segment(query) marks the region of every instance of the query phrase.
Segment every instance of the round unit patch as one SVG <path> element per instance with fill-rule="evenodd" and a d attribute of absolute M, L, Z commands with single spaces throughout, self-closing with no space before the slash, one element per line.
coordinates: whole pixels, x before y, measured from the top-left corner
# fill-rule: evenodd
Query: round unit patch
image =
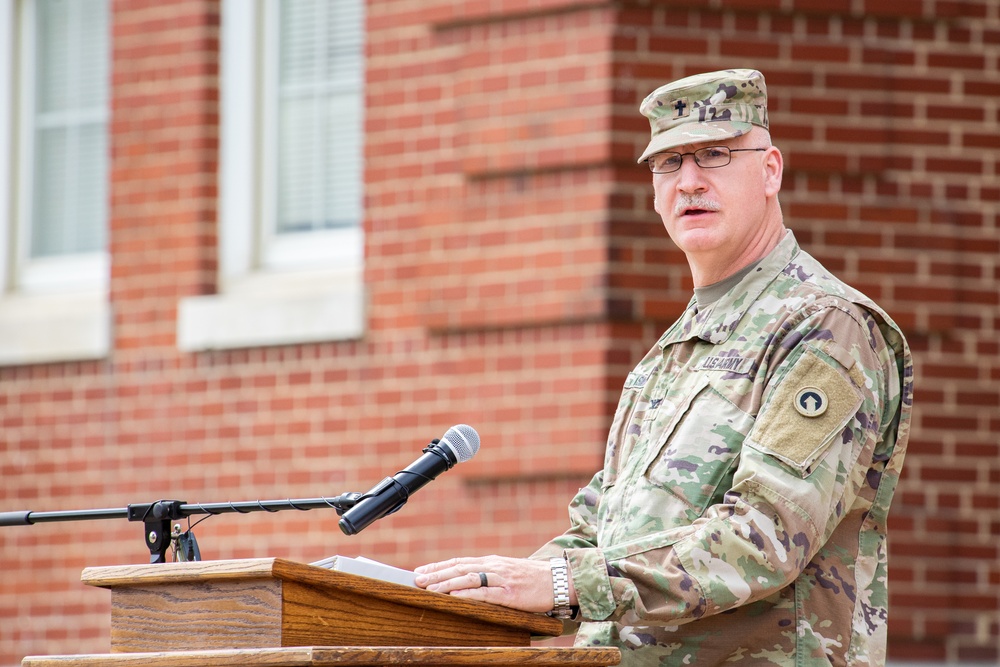
<path fill-rule="evenodd" d="M 825 393 L 821 389 L 814 387 L 804 387 L 796 393 L 794 401 L 794 408 L 801 414 L 806 417 L 817 417 L 823 414 L 827 410 L 828 404 L 828 399 Z"/>

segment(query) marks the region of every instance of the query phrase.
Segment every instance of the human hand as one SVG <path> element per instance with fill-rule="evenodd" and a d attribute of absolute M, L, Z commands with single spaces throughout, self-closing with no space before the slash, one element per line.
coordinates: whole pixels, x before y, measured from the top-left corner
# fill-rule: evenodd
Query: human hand
<path fill-rule="evenodd" d="M 552 609 L 554 604 L 551 569 L 548 561 L 509 558 L 509 557 L 494 556 L 456 558 L 415 568 L 417 586 L 429 590 L 482 601 L 531 612 L 546 612 Z M 571 583 L 571 603 L 575 604 L 576 598 Z M 482 582 L 480 573 L 485 574 L 486 586 Z"/>

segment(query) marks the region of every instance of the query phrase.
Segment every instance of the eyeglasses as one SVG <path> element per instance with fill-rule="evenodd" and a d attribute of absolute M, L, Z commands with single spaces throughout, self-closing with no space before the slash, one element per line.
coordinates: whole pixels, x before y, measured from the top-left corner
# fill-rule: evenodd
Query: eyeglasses
<path fill-rule="evenodd" d="M 725 146 L 713 146 L 701 148 L 693 152 L 684 153 L 670 152 L 657 153 L 646 160 L 651 172 L 659 174 L 671 173 L 680 169 L 684 156 L 692 155 L 696 164 L 702 168 L 718 168 L 728 165 L 731 161 L 732 153 L 743 151 L 766 151 L 767 148 L 732 149 Z"/>

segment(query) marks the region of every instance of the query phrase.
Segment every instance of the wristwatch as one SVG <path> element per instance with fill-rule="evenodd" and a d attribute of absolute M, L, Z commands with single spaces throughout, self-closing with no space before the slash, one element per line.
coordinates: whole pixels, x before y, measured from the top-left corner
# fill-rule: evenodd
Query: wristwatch
<path fill-rule="evenodd" d="M 554 605 L 552 610 L 548 612 L 549 616 L 560 619 L 572 619 L 574 612 L 570 605 L 568 566 L 566 559 L 561 557 L 552 557 L 550 562 L 553 584 Z"/>

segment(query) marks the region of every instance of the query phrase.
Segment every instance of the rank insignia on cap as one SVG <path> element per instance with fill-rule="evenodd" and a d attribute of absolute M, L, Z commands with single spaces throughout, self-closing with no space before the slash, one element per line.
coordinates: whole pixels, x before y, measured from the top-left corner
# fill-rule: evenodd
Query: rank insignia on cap
<path fill-rule="evenodd" d="M 814 387 L 804 387 L 796 393 L 794 401 L 794 408 L 801 414 L 806 417 L 817 417 L 826 412 L 828 405 L 828 400 L 826 395 L 821 389 Z"/>

